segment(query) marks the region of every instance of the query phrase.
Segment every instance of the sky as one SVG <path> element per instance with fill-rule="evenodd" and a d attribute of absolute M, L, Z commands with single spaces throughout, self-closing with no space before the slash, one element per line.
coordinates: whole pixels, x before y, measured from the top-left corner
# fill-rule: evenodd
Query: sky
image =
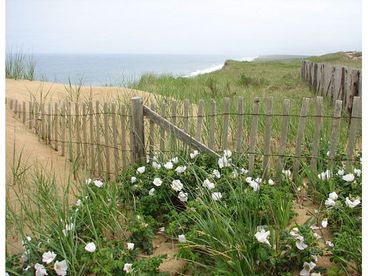
<path fill-rule="evenodd" d="M 155 53 L 166 54 L 213 54 L 254 56 L 262 54 L 320 54 L 345 50 L 362 50 L 361 0 L 184 0 L 40 0 L 6 0 L 6 50 L 22 49 L 22 51 L 36 53 L 134 53 L 151 54 Z"/>

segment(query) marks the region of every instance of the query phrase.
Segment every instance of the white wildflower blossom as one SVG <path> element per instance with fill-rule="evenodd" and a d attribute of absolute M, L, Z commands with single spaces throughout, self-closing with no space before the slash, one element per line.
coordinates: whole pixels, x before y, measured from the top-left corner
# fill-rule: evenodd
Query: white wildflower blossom
<path fill-rule="evenodd" d="M 45 267 L 42 264 L 36 263 L 34 267 L 35 269 L 35 275 L 37 276 L 41 276 L 48 275 L 48 274 Z"/>
<path fill-rule="evenodd" d="M 149 191 L 149 195 L 152 196 L 153 196 L 155 192 L 155 188 L 151 188 Z"/>
<path fill-rule="evenodd" d="M 240 171 L 243 175 L 246 175 L 248 172 L 248 170 L 244 168 L 241 168 Z"/>
<path fill-rule="evenodd" d="M 231 160 L 224 156 L 218 159 L 218 165 L 220 169 L 224 168 L 225 167 L 230 167 L 231 165 Z"/>
<path fill-rule="evenodd" d="M 325 242 L 327 246 L 332 248 L 333 246 L 334 248 L 334 244 L 330 241 L 328 240 Z"/>
<path fill-rule="evenodd" d="M 161 164 L 155 161 L 152 162 L 152 167 L 157 170 L 158 169 L 162 168 L 161 167 Z"/>
<path fill-rule="evenodd" d="M 290 235 L 294 238 L 298 237 L 299 235 L 300 237 L 299 230 L 299 229 L 295 227 L 290 231 Z"/>
<path fill-rule="evenodd" d="M 130 250 L 134 250 L 135 244 L 133 243 L 128 242 L 127 245 L 127 249 Z"/>
<path fill-rule="evenodd" d="M 133 176 L 132 178 L 131 176 L 131 182 L 132 184 L 136 182 L 137 180 L 137 178 Z"/>
<path fill-rule="evenodd" d="M 175 171 L 177 174 L 181 174 L 185 172 L 187 168 L 186 166 L 178 166 L 175 170 Z"/>
<path fill-rule="evenodd" d="M 351 182 L 354 181 L 355 177 L 354 178 L 354 174 L 353 174 L 349 173 L 351 174 L 347 174 L 343 176 L 342 175 L 342 179 L 347 182 Z"/>
<path fill-rule="evenodd" d="M 300 272 L 300 276 L 309 276 L 311 271 L 315 268 L 316 264 L 313 262 L 304 262 L 303 267 L 303 268 Z"/>
<path fill-rule="evenodd" d="M 194 150 L 191 154 L 190 152 L 190 158 L 193 159 L 199 155 L 199 151 L 198 150 Z"/>
<path fill-rule="evenodd" d="M 337 173 L 337 175 L 342 176 L 346 173 L 345 172 L 344 169 L 339 169 Z"/>
<path fill-rule="evenodd" d="M 178 157 L 175 157 L 170 160 L 170 161 L 174 163 L 175 164 L 177 164 L 179 161 Z"/>
<path fill-rule="evenodd" d="M 180 191 L 178 195 L 179 200 L 182 202 L 186 202 L 188 199 L 188 193 L 186 193 L 182 191 Z"/>
<path fill-rule="evenodd" d="M 360 177 L 361 175 L 361 170 L 359 169 L 354 168 L 354 172 L 356 175 L 356 176 Z"/>
<path fill-rule="evenodd" d="M 324 218 L 321 223 L 321 225 L 324 229 L 325 228 L 328 226 L 328 219 L 326 218 Z"/>
<path fill-rule="evenodd" d="M 283 168 L 282 172 L 286 177 L 290 178 L 291 176 L 291 171 L 289 170 L 284 170 Z"/>
<path fill-rule="evenodd" d="M 164 166 L 167 170 L 174 168 L 173 167 L 173 163 L 170 161 L 169 161 L 165 163 Z"/>
<path fill-rule="evenodd" d="M 173 180 L 171 186 L 172 189 L 178 192 L 182 190 L 183 189 L 183 185 L 180 180 Z"/>
<path fill-rule="evenodd" d="M 162 185 L 163 181 L 159 178 L 154 178 L 153 183 L 154 185 L 158 187 Z"/>
<path fill-rule="evenodd" d="M 233 153 L 229 150 L 224 150 L 224 155 L 223 156 L 227 158 L 231 158 L 232 154 Z"/>
<path fill-rule="evenodd" d="M 276 183 L 271 179 L 269 179 L 268 182 L 269 185 L 272 186 Z"/>
<path fill-rule="evenodd" d="M 215 184 L 210 181 L 209 179 L 205 179 L 202 185 L 204 187 L 209 189 L 210 190 L 214 189 L 215 188 Z"/>
<path fill-rule="evenodd" d="M 221 176 L 220 172 L 216 169 L 214 169 L 212 173 L 212 175 L 218 179 L 222 178 L 221 177 Z"/>
<path fill-rule="evenodd" d="M 257 192 L 260 188 L 260 186 L 258 182 L 254 180 L 253 180 L 249 183 L 250 187 L 252 187 L 254 192 Z"/>
<path fill-rule="evenodd" d="M 213 192 L 211 195 L 212 199 L 215 201 L 217 201 L 221 199 L 222 198 L 222 194 L 219 192 Z"/>
<path fill-rule="evenodd" d="M 350 208 L 354 208 L 360 204 L 360 202 L 359 198 L 358 198 L 353 201 L 350 200 L 349 197 L 346 197 L 345 204 Z"/>
<path fill-rule="evenodd" d="M 85 180 L 85 183 L 88 185 L 92 183 L 92 179 L 90 178 L 89 178 Z"/>
<path fill-rule="evenodd" d="M 337 203 L 333 200 L 329 198 L 326 200 L 325 201 L 325 206 L 328 207 L 334 207 L 336 204 Z"/>
<path fill-rule="evenodd" d="M 96 246 L 94 242 L 90 242 L 86 244 L 85 249 L 86 251 L 91 253 L 95 252 L 96 248 Z"/>
<path fill-rule="evenodd" d="M 296 241 L 296 247 L 300 250 L 302 251 L 303 250 L 307 248 L 308 246 L 308 245 L 304 243 L 304 237 L 300 236 Z"/>
<path fill-rule="evenodd" d="M 42 262 L 46 263 L 47 264 L 51 263 L 56 257 L 56 254 L 55 253 L 51 251 L 46 251 L 48 252 L 43 253 L 42 258 Z"/>
<path fill-rule="evenodd" d="M 185 235 L 184 234 L 180 234 L 179 236 L 178 234 L 178 241 L 181 243 L 185 243 L 187 241 Z"/>
<path fill-rule="evenodd" d="M 233 170 L 231 174 L 231 177 L 234 179 L 238 177 L 239 175 L 238 171 L 237 170 Z"/>
<path fill-rule="evenodd" d="M 165 227 L 160 227 L 158 231 L 158 233 L 164 233 L 165 231 Z"/>
<path fill-rule="evenodd" d="M 329 199 L 334 200 L 332 201 L 336 201 L 338 198 L 338 196 L 336 192 L 332 192 L 330 193 L 329 194 Z"/>
<path fill-rule="evenodd" d="M 246 177 L 245 181 L 249 184 L 253 181 L 252 177 Z"/>
<path fill-rule="evenodd" d="M 76 206 L 80 206 L 82 203 L 81 199 L 78 199 L 75 204 Z"/>
<path fill-rule="evenodd" d="M 321 237 L 318 233 L 313 233 L 314 238 L 318 240 L 322 238 Z"/>
<path fill-rule="evenodd" d="M 141 174 L 143 174 L 145 171 L 145 166 L 140 166 L 142 167 L 137 168 L 136 173 Z"/>
<path fill-rule="evenodd" d="M 130 263 L 125 263 L 124 266 L 123 271 L 125 271 L 127 273 L 131 273 L 133 270 L 132 266 L 134 265 Z"/>
<path fill-rule="evenodd" d="M 270 241 L 269 243 L 268 236 L 270 235 L 270 231 L 265 231 L 265 229 L 260 229 L 262 230 L 258 231 L 257 232 L 255 235 L 256 238 L 259 243 L 267 244 L 267 245 L 271 246 Z"/>
<path fill-rule="evenodd" d="M 104 184 L 101 180 L 97 179 L 93 181 L 94 185 L 99 188 L 103 186 Z"/>
<path fill-rule="evenodd" d="M 58 261 L 56 261 L 54 265 L 54 269 L 57 275 L 64 276 L 66 275 L 68 267 L 66 260 L 64 260 L 60 262 Z"/>

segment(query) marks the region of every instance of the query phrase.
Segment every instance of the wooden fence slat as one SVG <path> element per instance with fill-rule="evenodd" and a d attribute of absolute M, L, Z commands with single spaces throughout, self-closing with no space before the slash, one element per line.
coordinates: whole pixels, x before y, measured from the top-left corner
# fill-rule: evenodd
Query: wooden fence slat
<path fill-rule="evenodd" d="M 254 167 L 255 156 L 256 150 L 257 136 L 259 115 L 259 105 L 260 105 L 258 96 L 254 99 L 253 108 L 253 114 L 252 118 L 250 134 L 249 139 L 249 160 L 248 169 L 251 173 L 253 171 Z"/>
<path fill-rule="evenodd" d="M 95 101 L 96 127 L 95 135 L 96 139 L 96 152 L 97 166 L 97 170 L 98 176 L 101 176 L 102 175 L 103 167 L 101 153 L 101 148 L 100 129 L 101 131 L 100 122 L 100 105 L 99 101 Z"/>
<path fill-rule="evenodd" d="M 106 171 L 106 178 L 109 178 L 109 173 L 111 173 L 110 166 L 110 161 L 111 163 L 110 156 L 110 149 L 109 134 L 110 130 L 108 116 L 109 108 L 108 103 L 105 102 L 104 105 L 104 137 L 105 155 L 105 161 L 106 167 L 105 165 Z"/>
<path fill-rule="evenodd" d="M 59 115 L 58 103 L 56 102 L 55 101 L 54 108 L 54 119 L 53 117 L 54 123 L 53 122 L 54 130 L 54 148 L 57 152 L 58 150 L 58 141 L 59 143 L 58 133 Z"/>
<path fill-rule="evenodd" d="M 119 171 L 119 158 L 118 145 L 117 138 L 118 134 L 116 124 L 116 107 L 115 103 L 112 103 L 111 106 L 112 124 L 112 130 L 113 144 L 114 150 L 113 148 L 114 154 L 114 169 L 115 175 L 118 175 Z"/>
<path fill-rule="evenodd" d="M 22 116 L 23 114 L 22 119 L 23 124 L 27 123 L 26 122 L 26 115 L 27 113 L 26 108 L 26 104 L 24 100 L 23 103 L 23 108 L 22 109 L 23 111 Z"/>
<path fill-rule="evenodd" d="M 223 118 L 224 118 L 223 122 L 223 126 L 222 143 L 222 150 L 228 149 L 228 138 L 229 124 L 230 114 L 229 116 L 230 108 L 230 98 L 226 97 L 224 99 L 224 114 Z"/>
<path fill-rule="evenodd" d="M 188 99 L 185 99 L 184 102 L 184 119 L 183 117 L 184 123 L 183 121 L 184 131 L 187 133 L 189 133 L 189 106 L 190 104 Z"/>
<path fill-rule="evenodd" d="M 316 102 L 316 109 L 315 126 L 313 140 L 312 145 L 311 166 L 312 170 L 316 171 L 317 169 L 317 160 L 319 153 L 319 149 L 321 134 L 322 119 L 323 111 L 323 97 L 319 96 L 318 95 Z"/>
<path fill-rule="evenodd" d="M 121 135 L 121 139 L 122 157 L 122 167 L 125 168 L 126 168 L 127 164 L 127 155 L 126 148 L 127 150 L 126 139 L 126 110 L 124 105 L 121 105 L 120 107 L 120 111 Z"/>
<path fill-rule="evenodd" d="M 335 104 L 334 117 L 332 125 L 332 128 L 330 142 L 329 153 L 330 165 L 331 165 L 336 153 L 337 146 L 339 141 L 340 129 L 341 114 L 342 108 L 342 101 L 340 100 L 336 100 Z"/>
<path fill-rule="evenodd" d="M 239 153 L 243 152 L 242 151 L 243 134 L 244 118 L 244 97 L 239 97 L 238 100 L 238 117 L 237 128 L 236 130 L 237 134 L 236 151 Z"/>
<path fill-rule="evenodd" d="M 199 141 L 201 141 L 202 133 L 203 124 L 204 110 L 204 103 L 203 99 L 200 99 L 198 105 L 197 123 L 197 127 L 195 139 Z"/>
<path fill-rule="evenodd" d="M 289 99 L 285 99 L 283 103 L 283 117 L 281 130 L 280 137 L 280 142 L 278 154 L 279 153 L 277 173 L 279 177 L 280 176 L 282 171 L 284 168 L 284 159 L 283 155 L 285 154 L 286 147 L 288 135 L 289 119 L 290 101 Z"/>
<path fill-rule="evenodd" d="M 73 131 L 72 118 L 72 107 L 71 102 L 68 102 L 68 113 L 67 117 L 68 125 L 68 145 L 69 155 L 69 159 L 72 163 L 74 161 L 73 156 L 73 146 L 72 141 L 73 143 L 72 135 Z"/>
<path fill-rule="evenodd" d="M 15 119 L 18 111 L 18 101 L 16 98 L 14 105 L 14 117 Z"/>
<path fill-rule="evenodd" d="M 299 119 L 299 123 L 297 133 L 295 149 L 295 154 L 293 166 L 293 175 L 295 179 L 299 174 L 300 162 L 302 146 L 302 143 L 304 139 L 304 130 L 306 118 L 305 116 L 307 115 L 309 107 L 309 98 L 303 98 L 302 106 Z"/>
<path fill-rule="evenodd" d="M 28 114 L 28 128 L 31 129 L 32 129 L 33 115 L 33 105 L 31 101 L 29 101 L 28 104 L 29 113 Z"/>
<path fill-rule="evenodd" d="M 154 156 L 154 135 L 155 125 L 153 121 L 151 120 L 149 120 L 149 153 L 151 160 Z M 151 105 L 151 110 L 155 111 L 155 105 L 153 102 Z"/>
<path fill-rule="evenodd" d="M 87 132 L 87 127 L 88 129 L 87 122 L 87 111 L 88 107 L 86 103 L 83 103 L 82 106 L 82 125 L 83 123 L 82 130 L 82 136 L 83 134 L 82 140 L 83 152 L 82 150 L 83 162 L 83 168 L 85 169 L 87 168 L 88 158 L 88 151 Z"/>
<path fill-rule="evenodd" d="M 89 126 L 90 124 L 89 139 L 90 149 L 89 160 L 90 170 L 92 174 L 92 175 L 96 175 L 96 164 L 95 159 L 96 161 L 95 150 L 95 140 L 94 117 L 94 111 L 93 104 L 90 100 L 89 105 Z"/>
<path fill-rule="evenodd" d="M 14 101 L 11 97 L 10 102 L 10 110 L 13 110 Z"/>
<path fill-rule="evenodd" d="M 214 149 L 215 149 L 215 136 L 216 118 L 216 102 L 213 98 L 211 101 L 211 107 L 210 120 L 209 135 L 209 139 L 208 144 L 209 148 Z"/>
<path fill-rule="evenodd" d="M 79 162 L 81 159 L 81 143 L 80 126 L 80 115 L 79 104 L 77 101 L 75 104 L 75 117 L 76 135 L 76 142 L 77 154 L 76 158 L 78 159 Z"/>
<path fill-rule="evenodd" d="M 45 138 L 45 105 L 43 102 L 41 105 L 41 140 L 44 140 Z"/>
<path fill-rule="evenodd" d="M 267 97 L 266 100 L 266 109 L 265 128 L 264 147 L 263 166 L 263 177 L 261 178 L 265 178 L 268 174 L 270 158 L 271 150 L 271 142 L 272 122 L 272 107 L 273 101 L 272 97 Z"/>
<path fill-rule="evenodd" d="M 160 150 L 161 154 L 164 154 L 165 150 L 165 128 L 161 126 L 160 129 Z M 167 104 L 163 103 L 161 105 L 161 115 L 164 119 L 166 115 L 166 105 Z"/>
<path fill-rule="evenodd" d="M 62 118 L 61 127 L 61 141 L 62 139 L 61 146 L 61 156 L 65 156 L 66 138 L 66 105 L 64 101 L 62 105 L 62 109 L 61 111 L 62 115 L 61 120 Z"/>
<path fill-rule="evenodd" d="M 137 162 L 144 162 L 146 157 L 145 155 L 144 134 L 144 126 L 143 105 L 143 101 L 141 97 L 134 97 L 131 99 L 132 115 L 132 121 L 133 139 L 133 143 L 134 161 Z"/>
<path fill-rule="evenodd" d="M 358 130 L 360 119 L 357 117 L 360 117 L 362 113 L 362 106 L 361 97 L 354 97 L 352 109 L 352 113 L 351 114 L 352 116 L 350 124 L 348 140 L 347 148 L 346 153 L 347 151 L 347 157 L 348 161 L 346 167 L 346 168 L 348 172 L 352 172 L 353 170 L 353 163 L 354 153 L 356 144 L 356 135 Z"/>
<path fill-rule="evenodd" d="M 52 115 L 52 106 L 50 101 L 48 104 L 47 125 L 47 131 L 46 144 L 47 144 L 51 145 L 52 135 L 52 121 L 51 123 Z"/>
<path fill-rule="evenodd" d="M 171 119 L 173 124 L 176 125 L 177 123 L 177 101 L 173 100 L 172 102 L 171 111 Z M 174 134 L 171 133 L 171 151 L 176 152 L 177 148 L 177 145 L 176 140 Z"/>

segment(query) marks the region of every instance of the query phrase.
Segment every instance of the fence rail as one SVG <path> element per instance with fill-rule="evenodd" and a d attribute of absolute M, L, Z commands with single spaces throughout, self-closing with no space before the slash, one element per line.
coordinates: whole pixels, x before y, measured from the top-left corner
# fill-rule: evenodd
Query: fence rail
<path fill-rule="evenodd" d="M 355 160 L 355 151 L 361 146 L 361 97 L 354 97 L 350 125 L 342 114 L 343 100 L 336 100 L 332 115 L 324 111 L 323 97 L 317 95 L 317 99 L 303 98 L 299 114 L 290 114 L 292 102 L 288 99 L 283 100 L 282 113 L 278 111 L 271 96 L 263 101 L 256 97 L 251 105 L 244 105 L 244 98 L 232 99 L 225 97 L 221 107 L 213 100 L 207 103 L 202 100 L 195 105 L 186 100 L 180 102 L 173 100 L 145 105 L 140 97 L 132 97 L 130 104 L 91 102 L 80 103 L 62 102 L 54 103 L 20 102 L 15 99 L 6 99 L 6 103 L 16 118 L 36 134 L 40 140 L 71 161 L 74 169 L 85 168 L 93 175 L 110 177 L 116 175 L 130 163 L 144 160 L 148 154 L 152 156 L 156 154 L 171 155 L 178 151 L 193 148 L 218 156 L 223 149 L 228 149 L 248 159 L 246 166 L 251 171 L 258 167 L 266 174 L 270 170 L 280 171 L 284 168 L 292 168 L 295 176 L 299 175 L 301 163 L 308 164 L 314 170 L 318 170 L 322 163 L 333 166 L 336 161 L 345 162 L 347 170 L 352 170 Z"/>
<path fill-rule="evenodd" d="M 317 94 L 325 97 L 329 99 L 332 104 L 336 100 L 341 100 L 343 108 L 348 114 L 352 114 L 353 104 L 353 99 L 357 96 L 362 97 L 362 75 L 360 70 L 351 68 L 344 66 L 321 63 L 316 63 L 309 61 L 303 61 L 301 67 L 301 76 Z"/>

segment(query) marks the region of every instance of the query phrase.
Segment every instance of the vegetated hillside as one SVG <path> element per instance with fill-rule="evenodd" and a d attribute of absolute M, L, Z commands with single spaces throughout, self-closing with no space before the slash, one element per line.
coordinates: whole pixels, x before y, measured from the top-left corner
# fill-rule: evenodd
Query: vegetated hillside
<path fill-rule="evenodd" d="M 335 64 L 347 66 L 357 68 L 362 68 L 362 52 L 350 51 L 348 52 L 340 52 L 328 54 L 320 56 L 316 56 L 307 58 L 305 59 L 315 62 L 319 62 Z"/>

